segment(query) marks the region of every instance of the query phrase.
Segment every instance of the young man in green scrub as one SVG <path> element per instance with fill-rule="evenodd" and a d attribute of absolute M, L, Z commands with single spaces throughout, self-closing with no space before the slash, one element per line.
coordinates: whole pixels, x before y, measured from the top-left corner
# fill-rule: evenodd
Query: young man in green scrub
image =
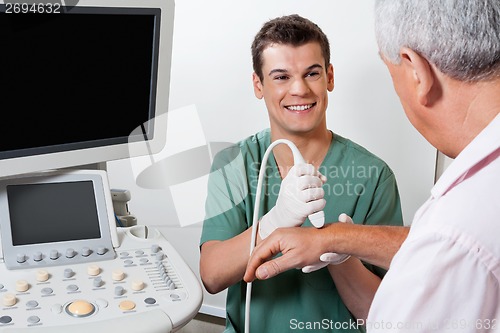
<path fill-rule="evenodd" d="M 297 15 L 276 18 L 265 23 L 255 38 L 252 46 L 254 91 L 257 98 L 264 99 L 269 114 L 270 128 L 260 132 L 219 153 L 215 160 L 209 182 L 206 213 L 201 240 L 200 274 L 208 292 L 216 293 L 228 288 L 227 303 L 226 332 L 243 332 L 246 284 L 242 280 L 248 260 L 258 175 L 264 153 L 271 143 L 279 139 L 288 139 L 297 146 L 307 164 L 294 167 L 292 153 L 286 145 L 277 145 L 267 163 L 260 205 L 258 243 L 279 227 L 311 225 L 307 215 L 323 209 L 326 223 L 338 221 L 341 212 L 351 216 L 354 223 L 402 225 L 402 216 L 395 177 L 389 167 L 381 160 L 362 147 L 328 130 L 326 124 L 328 93 L 334 89 L 333 67 L 330 63 L 329 40 L 317 25 Z M 358 258 L 350 257 L 309 273 L 298 270 L 290 270 L 268 280 L 253 282 L 250 325 L 252 332 L 288 332 L 295 329 L 315 329 L 325 332 L 359 332 L 364 328 L 356 326 L 356 319 L 365 319 L 374 294 L 385 272 L 379 268 L 362 264 Z"/>

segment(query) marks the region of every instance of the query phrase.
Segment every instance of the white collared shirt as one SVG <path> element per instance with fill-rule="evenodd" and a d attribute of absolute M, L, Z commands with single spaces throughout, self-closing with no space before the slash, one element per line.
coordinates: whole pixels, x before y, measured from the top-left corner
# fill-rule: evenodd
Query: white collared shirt
<path fill-rule="evenodd" d="M 451 164 L 432 189 L 430 199 L 417 211 L 408 237 L 396 255 L 374 298 L 366 323 L 367 332 L 500 332 L 500 113 L 459 155 Z"/>

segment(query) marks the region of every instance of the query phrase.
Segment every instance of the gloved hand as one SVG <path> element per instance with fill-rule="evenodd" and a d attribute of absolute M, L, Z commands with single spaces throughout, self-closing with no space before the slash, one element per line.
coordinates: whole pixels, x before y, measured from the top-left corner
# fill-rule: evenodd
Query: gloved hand
<path fill-rule="evenodd" d="M 323 175 L 316 171 L 313 165 L 300 163 L 292 167 L 282 182 L 276 204 L 270 211 L 261 218 L 259 225 L 259 235 L 263 239 L 272 233 L 276 228 L 285 227 L 293 227 L 302 225 L 307 216 L 311 214 L 322 210 L 326 204 L 324 197 L 324 191 L 322 186 L 326 179 Z"/>
<path fill-rule="evenodd" d="M 302 272 L 309 273 L 325 267 L 330 264 L 337 265 L 342 263 L 349 259 L 352 256 L 347 254 L 325 253 L 320 256 L 320 262 L 315 264 L 306 266 L 302 268 Z M 353 220 L 347 214 L 343 213 L 338 217 L 339 222 L 348 223 L 353 223 Z"/>

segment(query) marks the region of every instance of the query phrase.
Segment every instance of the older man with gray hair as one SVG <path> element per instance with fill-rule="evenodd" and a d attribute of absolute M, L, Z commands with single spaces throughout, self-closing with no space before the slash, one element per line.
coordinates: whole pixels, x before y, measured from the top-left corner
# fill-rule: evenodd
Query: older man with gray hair
<path fill-rule="evenodd" d="M 354 226 L 338 222 L 320 230 L 311 229 L 301 233 L 292 228 L 278 230 L 260 244 L 249 261 L 245 279 L 269 278 L 289 268 L 315 264 L 320 253 L 348 253 L 368 262 L 384 263 L 390 268 L 377 291 L 364 324 L 369 332 L 385 331 L 398 332 L 458 331 L 467 332 L 500 331 L 500 188 L 500 0 L 377 0 L 375 10 L 375 28 L 381 56 L 387 66 L 407 117 L 416 129 L 436 148 L 454 160 L 431 190 L 431 196 L 417 212 L 409 232 L 403 227 Z M 283 252 L 282 256 L 266 262 L 274 253 Z M 389 250 L 373 252 L 376 244 Z M 328 260 L 329 254 L 324 254 L 320 259 Z M 366 246 L 368 239 L 375 246 Z M 396 254 L 390 249 L 396 249 L 402 244 Z"/>

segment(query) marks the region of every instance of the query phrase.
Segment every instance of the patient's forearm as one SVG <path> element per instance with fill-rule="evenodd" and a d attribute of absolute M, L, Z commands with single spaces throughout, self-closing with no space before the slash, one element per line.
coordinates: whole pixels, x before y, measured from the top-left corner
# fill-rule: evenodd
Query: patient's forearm
<path fill-rule="evenodd" d="M 349 254 L 360 259 L 365 262 L 384 268 L 388 268 L 394 256 L 409 233 L 409 227 L 387 226 L 374 226 L 356 225 L 344 223 L 334 223 L 318 229 L 312 227 L 304 228 L 300 227 L 288 228 L 279 228 L 257 246 L 252 254 L 245 271 L 244 280 L 248 282 L 256 278 L 263 279 L 271 278 L 282 272 L 292 268 L 300 268 L 317 263 L 321 255 L 325 253 L 341 253 Z M 282 256 L 270 259 L 281 251 Z"/>
<path fill-rule="evenodd" d="M 409 227 L 395 226 L 374 226 L 356 225 L 341 223 L 336 223 L 326 226 L 324 229 L 330 236 L 331 241 L 327 252 L 347 253 L 359 258 L 363 261 L 383 268 L 389 268 L 392 259 L 409 233 Z"/>
<path fill-rule="evenodd" d="M 245 271 L 249 255 L 250 242 L 252 229 L 250 228 L 244 232 L 230 239 L 223 241 L 209 241 L 203 244 L 201 248 L 200 261 L 200 274 L 204 285 L 208 292 L 213 293 L 217 293 L 241 280 Z"/>

